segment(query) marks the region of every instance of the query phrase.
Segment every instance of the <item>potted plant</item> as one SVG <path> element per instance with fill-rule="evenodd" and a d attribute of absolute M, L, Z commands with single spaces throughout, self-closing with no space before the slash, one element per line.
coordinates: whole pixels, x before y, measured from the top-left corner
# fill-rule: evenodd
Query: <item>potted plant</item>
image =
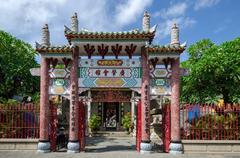
<path fill-rule="evenodd" d="M 126 113 L 123 117 L 122 119 L 122 123 L 125 130 L 126 130 L 128 134 L 130 134 L 132 126 L 131 118 L 131 114 L 130 113 Z"/>
<path fill-rule="evenodd" d="M 90 119 L 89 123 L 89 127 L 93 133 L 94 132 L 95 132 L 99 130 L 101 125 L 101 117 L 95 114 L 93 114 Z"/>

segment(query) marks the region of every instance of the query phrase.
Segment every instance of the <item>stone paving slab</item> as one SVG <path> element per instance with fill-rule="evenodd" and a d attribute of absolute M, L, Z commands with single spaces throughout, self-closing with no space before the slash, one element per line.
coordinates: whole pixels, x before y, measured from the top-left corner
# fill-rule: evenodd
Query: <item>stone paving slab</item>
<path fill-rule="evenodd" d="M 127 138 L 128 137 L 92 137 L 86 139 L 86 151 L 84 152 L 72 154 L 66 152 L 66 149 L 60 150 L 59 152 L 43 153 L 37 153 L 37 152 L 33 150 L 15 151 L 1 151 L 0 149 L 0 158 L 146 158 L 144 157 L 151 158 L 177 158 L 175 157 L 184 158 L 240 158 L 240 154 L 220 154 L 222 153 L 214 154 L 187 154 L 177 155 L 177 156 L 166 153 L 157 153 L 147 154 L 143 155 L 137 152 L 135 148 L 135 139 L 131 137 Z"/>
<path fill-rule="evenodd" d="M 143 155 L 138 153 L 135 151 L 120 151 L 116 152 L 116 151 L 111 152 L 93 153 L 83 153 L 85 152 L 80 153 L 70 154 L 65 152 L 45 153 L 45 154 L 32 151 L 0 151 L 0 158 L 137 158 L 146 158 L 144 157 L 151 158 L 177 158 L 175 157 L 184 158 L 240 158 L 240 154 L 184 154 L 176 156 L 165 153 L 159 153 L 147 154 Z"/>

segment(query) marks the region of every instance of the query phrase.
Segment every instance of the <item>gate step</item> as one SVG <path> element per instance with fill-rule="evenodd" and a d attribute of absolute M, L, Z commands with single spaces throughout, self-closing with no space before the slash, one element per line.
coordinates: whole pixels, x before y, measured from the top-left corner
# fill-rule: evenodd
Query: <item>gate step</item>
<path fill-rule="evenodd" d="M 121 131 L 120 132 L 112 131 L 99 131 L 97 132 L 92 134 L 92 136 L 97 137 L 132 137 L 132 134 L 128 134 L 128 133 L 124 131 L 125 132 Z"/>

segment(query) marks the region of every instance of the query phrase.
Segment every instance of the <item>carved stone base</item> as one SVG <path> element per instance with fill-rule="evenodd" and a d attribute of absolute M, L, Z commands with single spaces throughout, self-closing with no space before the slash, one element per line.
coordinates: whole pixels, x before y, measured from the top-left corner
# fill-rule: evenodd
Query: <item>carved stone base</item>
<path fill-rule="evenodd" d="M 149 143 L 141 142 L 140 147 L 140 153 L 143 154 L 148 154 L 152 153 L 152 145 L 151 145 L 149 141 Z"/>
<path fill-rule="evenodd" d="M 67 147 L 68 148 L 67 152 L 70 153 L 78 153 L 80 149 L 80 145 L 78 141 L 69 141 Z"/>
<path fill-rule="evenodd" d="M 170 149 L 169 153 L 175 155 L 179 154 L 183 154 L 183 146 L 181 142 L 171 142 L 169 147 Z"/>
<path fill-rule="evenodd" d="M 37 152 L 42 153 L 49 153 L 50 151 L 50 142 L 48 141 L 39 141 L 38 144 L 37 148 Z"/>

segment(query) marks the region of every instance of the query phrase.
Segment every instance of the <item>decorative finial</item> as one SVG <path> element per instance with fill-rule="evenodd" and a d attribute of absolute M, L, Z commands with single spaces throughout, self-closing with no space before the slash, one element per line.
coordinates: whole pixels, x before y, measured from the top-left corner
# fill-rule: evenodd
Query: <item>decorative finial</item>
<path fill-rule="evenodd" d="M 73 32 L 78 32 L 78 19 L 76 11 L 73 16 L 71 18 L 71 28 Z"/>
<path fill-rule="evenodd" d="M 46 46 L 50 46 L 50 35 L 48 27 L 48 24 L 45 24 L 42 28 L 42 40 L 41 45 Z"/>
<path fill-rule="evenodd" d="M 171 45 L 179 45 L 180 44 L 179 39 L 179 28 L 176 23 L 174 23 L 171 30 Z"/>
<path fill-rule="evenodd" d="M 148 12 L 146 11 L 145 10 L 142 23 L 142 28 L 144 32 L 145 30 L 147 33 L 150 29 L 150 16 Z"/>

